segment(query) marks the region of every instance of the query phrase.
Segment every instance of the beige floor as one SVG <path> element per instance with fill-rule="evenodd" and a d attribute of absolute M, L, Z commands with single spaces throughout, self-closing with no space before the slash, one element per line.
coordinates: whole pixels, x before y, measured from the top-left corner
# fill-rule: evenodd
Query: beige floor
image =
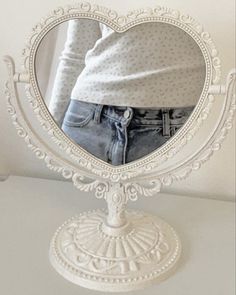
<path fill-rule="evenodd" d="M 95 199 L 92 195 L 79 192 L 69 183 L 64 182 L 11 176 L 6 182 L 0 182 L 0 294 L 5 295 L 73 295 L 102 294 L 97 292 L 85 289 L 66 281 L 53 270 L 48 261 L 48 249 L 50 240 L 57 227 L 70 217 L 82 211 L 105 206 L 103 201 Z M 127 294 L 164 295 L 234 295 L 234 203 L 161 194 L 159 196 L 146 199 L 144 198 L 128 206 L 155 213 L 170 223 L 178 232 L 181 238 L 183 246 L 183 253 L 178 271 L 170 278 L 159 285 L 155 285 L 144 290 L 129 293 Z"/>

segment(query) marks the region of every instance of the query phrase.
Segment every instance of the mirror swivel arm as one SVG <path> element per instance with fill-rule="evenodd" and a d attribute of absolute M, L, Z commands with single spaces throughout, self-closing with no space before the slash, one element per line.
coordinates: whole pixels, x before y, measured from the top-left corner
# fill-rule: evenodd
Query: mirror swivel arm
<path fill-rule="evenodd" d="M 217 84 L 219 85 L 211 85 L 209 88 L 209 93 L 212 94 L 222 94 L 222 95 L 226 93 L 226 86 L 224 85 Z"/>
<path fill-rule="evenodd" d="M 209 88 L 209 93 L 212 94 L 217 94 L 221 95 L 221 94 L 223 95 L 227 93 L 228 85 L 229 87 L 229 83 L 231 80 L 233 76 L 234 80 L 236 75 L 236 70 L 235 68 L 231 70 L 230 70 L 227 76 L 226 80 L 226 84 L 211 85 Z"/>
<path fill-rule="evenodd" d="M 28 73 L 15 73 L 13 77 L 14 82 L 23 83 L 29 83 L 30 81 L 30 77 Z"/>
<path fill-rule="evenodd" d="M 15 71 L 15 63 L 12 57 L 7 55 L 3 57 L 3 59 L 6 64 L 8 68 L 10 79 L 17 83 L 29 83 L 30 81 L 30 77 L 29 73 L 26 72 L 18 73 Z"/>

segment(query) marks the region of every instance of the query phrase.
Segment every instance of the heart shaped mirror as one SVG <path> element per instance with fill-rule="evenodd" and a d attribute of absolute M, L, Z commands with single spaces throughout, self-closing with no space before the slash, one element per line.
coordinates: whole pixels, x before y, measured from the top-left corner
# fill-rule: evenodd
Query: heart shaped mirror
<path fill-rule="evenodd" d="M 73 142 L 100 159 L 113 165 L 121 165 L 141 158 L 149 154 L 163 145 L 182 127 L 189 117 L 200 99 L 204 86 L 206 74 L 206 66 L 204 56 L 196 41 L 187 33 L 174 25 L 161 22 L 149 22 L 139 24 L 123 32 L 117 32 L 107 25 L 91 19 L 75 19 L 63 23 L 53 28 L 42 40 L 37 50 L 35 70 L 40 92 L 51 114 L 58 125 Z"/>
<path fill-rule="evenodd" d="M 215 46 L 209 34 L 192 18 L 174 10 L 161 7 L 140 9 L 123 16 L 110 9 L 85 2 L 56 9 L 34 27 L 23 54 L 23 71 L 18 73 L 11 57 L 5 56 L 9 74 L 9 80 L 6 85 L 8 109 L 18 133 L 38 158 L 43 159 L 48 168 L 61 174 L 80 190 L 87 192 L 94 191 L 96 197 L 107 201 L 107 209 L 86 212 L 70 219 L 59 228 L 52 239 L 50 249 L 50 261 L 54 268 L 65 278 L 81 286 L 102 291 L 128 291 L 141 288 L 168 277 L 176 266 L 181 252 L 180 239 L 173 228 L 155 215 L 140 211 L 124 210 L 128 201 L 136 201 L 139 196 L 149 197 L 158 193 L 163 186 L 171 185 L 174 181 L 186 178 L 192 171 L 197 170 L 217 151 L 232 125 L 235 106 L 235 70 L 230 72 L 225 85 L 220 84 L 220 60 Z M 25 83 L 27 100 L 19 99 L 18 83 Z"/>

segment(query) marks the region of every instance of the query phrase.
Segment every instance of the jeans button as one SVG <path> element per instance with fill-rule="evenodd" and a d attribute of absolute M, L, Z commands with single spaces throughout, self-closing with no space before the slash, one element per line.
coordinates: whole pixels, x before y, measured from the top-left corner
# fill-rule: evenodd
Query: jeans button
<path fill-rule="evenodd" d="M 128 119 L 130 115 L 130 111 L 128 109 L 126 110 L 125 111 L 123 115 L 125 119 Z"/>

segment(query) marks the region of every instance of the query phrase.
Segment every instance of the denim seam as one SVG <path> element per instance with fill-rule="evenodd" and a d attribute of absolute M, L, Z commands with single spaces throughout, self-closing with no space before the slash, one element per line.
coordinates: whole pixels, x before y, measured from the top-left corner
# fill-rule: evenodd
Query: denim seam
<path fill-rule="evenodd" d="M 123 120 L 119 119 L 116 119 L 104 113 L 101 115 L 103 115 L 108 118 L 115 122 L 120 122 Z"/>
<path fill-rule="evenodd" d="M 98 105 L 95 107 L 94 114 L 94 120 L 96 123 L 100 123 L 101 119 L 102 112 L 104 105 Z"/>
<path fill-rule="evenodd" d="M 93 119 L 93 114 L 90 114 L 87 118 L 82 121 L 78 123 L 69 121 L 68 120 L 64 120 L 63 124 L 67 125 L 65 126 L 74 127 L 82 127 L 84 126 L 91 121 L 92 117 Z"/>
<path fill-rule="evenodd" d="M 144 127 L 149 126 L 153 126 L 151 125 L 158 126 L 158 125 L 162 126 L 163 124 L 162 122 L 154 123 L 144 124 L 146 123 L 141 124 L 143 123 L 136 123 L 134 122 L 136 126 L 146 126 Z M 181 121 L 179 122 L 174 121 L 176 122 L 172 122 L 177 119 L 171 119 L 170 121 L 170 125 L 173 126 L 179 125 L 183 126 L 181 125 L 186 122 L 187 119 L 182 122 Z"/>
<path fill-rule="evenodd" d="M 176 121 L 180 120 L 179 121 L 183 120 L 183 116 L 182 118 L 176 119 L 170 119 L 170 125 L 176 125 L 180 124 L 180 125 L 184 123 L 182 122 L 176 122 Z M 143 123 L 144 124 L 140 123 L 142 124 L 135 123 L 136 126 L 141 126 L 152 125 L 156 125 L 160 124 L 162 127 L 162 120 L 158 120 L 158 121 L 156 124 L 155 122 L 150 124 L 151 123 L 147 124 Z M 104 113 L 101 115 L 103 115 L 111 120 L 115 122 L 121 122 L 122 124 L 122 120 L 118 119 L 116 119 Z M 184 121 L 185 122 L 187 119 Z M 173 122 L 174 120 L 175 122 Z"/>
<path fill-rule="evenodd" d="M 112 162 L 113 148 L 114 148 L 115 140 L 116 137 L 113 137 L 112 135 L 112 139 L 108 149 L 108 161 L 109 159 L 111 163 Z M 117 132 L 116 130 L 115 132 Z"/>
<path fill-rule="evenodd" d="M 124 165 L 126 162 L 126 155 L 128 143 L 128 131 L 126 126 L 124 131 L 125 133 L 125 143 L 123 147 L 123 150 L 122 159 Z"/>

